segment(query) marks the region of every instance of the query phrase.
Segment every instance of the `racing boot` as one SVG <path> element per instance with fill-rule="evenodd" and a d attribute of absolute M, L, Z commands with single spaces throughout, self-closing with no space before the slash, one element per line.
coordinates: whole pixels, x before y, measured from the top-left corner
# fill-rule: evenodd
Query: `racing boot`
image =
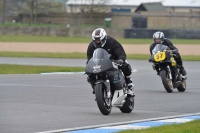
<path fill-rule="evenodd" d="M 187 76 L 185 75 L 187 74 L 183 66 L 180 66 L 180 72 L 183 76 Z"/>
<path fill-rule="evenodd" d="M 135 96 L 133 91 L 134 87 L 134 85 L 132 81 L 131 76 L 126 76 L 125 79 L 128 87 L 127 94 L 128 94 L 134 97 Z"/>

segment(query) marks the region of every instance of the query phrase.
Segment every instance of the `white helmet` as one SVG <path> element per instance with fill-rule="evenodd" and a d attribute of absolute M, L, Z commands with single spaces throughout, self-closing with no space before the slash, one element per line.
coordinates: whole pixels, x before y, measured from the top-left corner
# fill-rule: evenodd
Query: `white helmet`
<path fill-rule="evenodd" d="M 163 43 L 164 39 L 164 33 L 159 31 L 158 31 L 153 34 L 153 38 L 155 43 Z"/>
<path fill-rule="evenodd" d="M 107 35 L 104 29 L 102 28 L 98 28 L 94 30 L 92 34 L 92 38 L 94 46 L 97 47 L 103 47 L 105 44 L 107 40 Z"/>

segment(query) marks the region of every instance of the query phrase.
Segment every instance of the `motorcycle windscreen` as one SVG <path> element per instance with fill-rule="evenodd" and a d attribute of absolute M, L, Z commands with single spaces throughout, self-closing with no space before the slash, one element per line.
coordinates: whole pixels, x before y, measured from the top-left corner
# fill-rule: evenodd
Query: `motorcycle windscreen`
<path fill-rule="evenodd" d="M 152 54 L 156 54 L 158 52 L 163 52 L 163 51 L 168 49 L 168 47 L 162 44 L 157 44 L 152 51 Z"/>
<path fill-rule="evenodd" d="M 107 51 L 101 48 L 97 48 L 93 53 L 93 56 L 89 61 L 86 66 L 85 72 L 88 73 L 99 73 L 107 70 L 111 68 L 113 68 L 112 61 L 110 60 L 110 56 L 111 56 Z"/>
<path fill-rule="evenodd" d="M 107 51 L 101 48 L 96 49 L 93 53 L 93 62 L 97 65 L 99 65 L 102 60 L 107 56 L 109 55 Z"/>

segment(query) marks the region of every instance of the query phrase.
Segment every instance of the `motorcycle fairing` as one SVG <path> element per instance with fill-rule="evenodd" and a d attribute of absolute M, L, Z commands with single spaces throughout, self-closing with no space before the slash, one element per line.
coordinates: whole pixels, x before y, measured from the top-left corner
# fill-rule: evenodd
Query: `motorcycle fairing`
<path fill-rule="evenodd" d="M 85 70 L 86 73 L 91 74 L 95 74 L 99 73 L 103 71 L 105 71 L 109 69 L 113 68 L 113 65 L 111 61 L 110 60 L 111 55 L 110 54 L 109 55 L 107 51 L 101 48 L 99 48 L 95 50 L 93 54 L 93 57 L 89 60 Z"/>

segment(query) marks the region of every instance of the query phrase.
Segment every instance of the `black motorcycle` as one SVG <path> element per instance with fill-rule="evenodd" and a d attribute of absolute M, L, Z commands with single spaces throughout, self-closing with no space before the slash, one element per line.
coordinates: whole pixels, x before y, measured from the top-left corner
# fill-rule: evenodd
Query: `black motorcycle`
<path fill-rule="evenodd" d="M 93 85 L 94 92 L 96 97 L 96 100 L 98 107 L 102 114 L 106 115 L 110 114 L 112 107 L 113 106 L 117 107 L 124 113 L 129 113 L 133 110 L 134 106 L 134 97 L 127 94 L 127 85 L 125 81 L 125 78 L 122 72 L 118 67 L 119 67 L 117 63 L 116 63 L 110 59 L 111 55 L 105 50 L 101 48 L 97 48 L 94 52 L 92 57 L 88 62 L 85 69 L 85 73 L 90 76 L 93 76 L 94 80 Z"/>
<path fill-rule="evenodd" d="M 163 85 L 164 85 L 166 91 L 169 93 L 173 92 L 173 88 L 177 88 L 179 92 L 184 92 L 186 89 L 186 77 L 181 75 L 180 70 L 180 66 L 178 65 L 177 64 L 174 58 L 174 56 L 176 56 L 176 54 L 174 54 L 172 50 L 168 50 L 168 46 L 163 45 L 161 44 L 157 44 L 152 51 L 152 54 L 149 60 L 149 61 L 153 63 L 152 68 L 157 71 L 158 75 L 161 77 Z"/>

